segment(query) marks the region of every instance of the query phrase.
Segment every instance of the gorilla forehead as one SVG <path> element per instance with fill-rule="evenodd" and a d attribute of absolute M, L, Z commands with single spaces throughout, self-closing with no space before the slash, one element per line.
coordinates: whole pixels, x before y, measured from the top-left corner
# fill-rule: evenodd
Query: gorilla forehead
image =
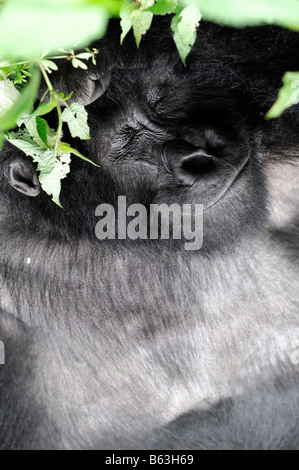
<path fill-rule="evenodd" d="M 180 127 L 183 122 L 198 120 L 205 124 L 209 121 L 218 122 L 224 126 L 227 122 L 236 124 L 240 115 L 240 104 L 238 98 L 233 89 L 226 88 L 213 76 L 200 67 L 196 70 L 186 69 L 181 64 L 177 65 L 175 57 L 173 62 L 156 64 L 142 68 L 132 69 L 116 68 L 111 72 L 110 84 L 105 94 L 88 108 L 91 114 L 101 114 L 113 110 L 115 113 L 126 110 L 128 119 L 133 110 L 142 111 L 150 120 L 161 124 L 165 127 L 169 125 Z"/>
<path fill-rule="evenodd" d="M 187 201 L 191 199 L 202 202 L 199 198 L 204 193 L 209 194 L 209 184 L 217 192 L 225 180 L 225 172 L 232 173 L 232 165 L 241 163 L 251 152 L 254 158 L 255 150 L 252 137 L 240 108 L 240 104 L 233 90 L 222 88 L 204 74 L 200 80 L 198 70 L 194 71 L 185 68 L 174 56 L 173 60 L 169 60 L 165 63 L 154 63 L 144 67 L 114 68 L 111 73 L 110 83 L 104 95 L 87 108 L 92 131 L 92 139 L 88 146 L 88 150 L 104 169 L 110 172 L 115 180 L 123 182 L 122 190 L 128 192 L 133 173 L 140 176 L 133 179 L 143 185 L 148 181 L 152 181 L 152 186 L 156 189 L 170 190 L 179 203 L 181 192 Z M 207 152 L 215 160 L 213 175 L 201 166 L 196 186 L 190 184 L 195 179 L 182 178 L 174 172 L 173 163 L 201 150 Z M 191 193 L 190 186 L 195 186 Z"/>

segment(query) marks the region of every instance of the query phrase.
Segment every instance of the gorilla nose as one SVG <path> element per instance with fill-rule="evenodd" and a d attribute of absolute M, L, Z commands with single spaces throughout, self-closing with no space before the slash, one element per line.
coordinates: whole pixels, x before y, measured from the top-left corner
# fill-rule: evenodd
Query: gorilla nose
<path fill-rule="evenodd" d="M 194 184 L 196 180 L 212 171 L 214 167 L 214 157 L 205 151 L 207 150 L 197 148 L 187 141 L 181 140 L 173 140 L 169 146 L 169 163 L 175 177 L 183 184 L 190 185 Z"/>
<path fill-rule="evenodd" d="M 190 173 L 198 174 L 199 175 L 208 172 L 212 169 L 214 162 L 213 157 L 204 151 L 198 150 L 188 155 L 182 159 L 181 168 L 182 166 L 183 171 L 186 171 Z"/>

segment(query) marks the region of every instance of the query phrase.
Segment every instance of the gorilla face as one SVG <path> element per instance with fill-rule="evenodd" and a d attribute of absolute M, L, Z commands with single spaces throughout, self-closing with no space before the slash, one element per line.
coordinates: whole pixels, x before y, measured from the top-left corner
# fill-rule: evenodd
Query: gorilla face
<path fill-rule="evenodd" d="M 135 70 L 115 69 L 111 75 L 110 85 L 103 96 L 87 108 L 89 112 L 92 136 L 87 152 L 100 166 L 98 174 L 108 173 L 115 186 L 115 195 L 126 195 L 130 203 L 155 204 L 203 204 L 205 219 L 205 247 L 217 246 L 221 231 L 221 245 L 234 242 L 241 232 L 245 234 L 260 225 L 265 212 L 265 194 L 262 170 L 255 133 L 241 113 L 237 97 L 231 92 L 224 91 L 215 83 L 204 84 L 204 79 L 198 87 L 198 70 L 193 74 L 179 66 L 171 64 L 161 70 L 152 67 Z"/>
<path fill-rule="evenodd" d="M 147 45 L 128 60 L 124 48 L 117 58 L 104 59 L 111 56 L 112 46 L 107 38 L 96 45 L 103 52 L 102 63 L 88 74 L 71 71 L 70 80 L 74 89 L 80 89 L 77 99 L 86 104 L 91 128 L 91 140 L 85 143 L 80 142 L 73 145 L 82 147 L 82 152 L 99 165 L 99 169 L 74 161 L 72 174 L 63 182 L 62 199 L 65 211 L 62 217 L 54 208 L 43 210 L 49 203 L 37 204 L 44 216 L 50 210 L 56 220 L 55 227 L 68 226 L 67 217 L 72 217 L 72 227 L 77 226 L 79 231 L 94 236 L 94 212 L 98 204 L 106 202 L 117 206 L 117 196 L 126 196 L 129 204 L 140 203 L 147 207 L 151 204 L 202 204 L 204 208 L 204 250 L 234 244 L 239 237 L 250 234 L 263 224 L 266 211 L 266 193 L 258 139 L 258 127 L 251 124 L 236 90 L 237 86 L 230 86 L 223 77 L 229 76 L 220 59 L 217 70 L 210 70 L 205 60 L 197 56 L 198 48 L 190 58 L 190 64 L 186 69 L 181 63 L 174 49 L 169 55 L 169 44 L 164 55 L 158 47 L 149 57 Z M 53 78 L 55 89 L 66 91 L 68 73 L 63 69 Z M 76 197 L 79 193 L 81 200 L 79 206 Z M 18 182 L 13 181 L 13 186 L 18 188 Z"/>

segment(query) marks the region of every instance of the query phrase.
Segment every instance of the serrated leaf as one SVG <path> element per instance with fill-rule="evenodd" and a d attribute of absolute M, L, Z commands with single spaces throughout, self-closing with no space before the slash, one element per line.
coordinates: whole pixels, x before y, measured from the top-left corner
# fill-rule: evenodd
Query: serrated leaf
<path fill-rule="evenodd" d="M 151 25 L 153 18 L 153 13 L 145 10 L 154 5 L 154 0 L 140 0 L 135 2 L 129 0 L 125 0 L 122 8 L 120 12 L 122 30 L 121 41 L 122 44 L 126 36 L 133 26 L 134 37 L 136 41 L 137 47 L 139 47 L 142 37 L 147 32 Z"/>
<path fill-rule="evenodd" d="M 194 44 L 196 37 L 197 29 L 202 18 L 202 16 L 198 8 L 194 5 L 190 5 L 182 10 L 180 14 L 181 19 L 178 25 L 178 31 L 180 35 L 185 46 L 190 46 L 190 49 Z"/>
<path fill-rule="evenodd" d="M 38 135 L 42 141 L 46 146 L 48 146 L 47 137 L 47 130 L 48 126 L 45 120 L 39 117 L 36 117 L 36 128 Z"/>
<path fill-rule="evenodd" d="M 191 50 L 191 49 L 194 44 L 196 39 L 197 30 L 200 21 L 202 17 L 201 13 L 195 5 L 190 5 L 185 8 L 178 14 L 172 19 L 171 27 L 174 33 L 174 40 L 181 58 L 184 64 L 186 64 L 186 59 Z"/>
<path fill-rule="evenodd" d="M 50 146 L 50 148 L 54 147 L 54 146 L 56 142 L 56 135 L 57 137 L 56 131 L 50 128 L 46 121 L 42 120 L 40 120 L 45 122 L 46 138 L 47 144 L 40 138 L 37 127 L 37 118 L 32 118 L 32 114 L 25 122 L 26 129 L 30 135 L 30 136 L 39 146 L 45 150 L 47 150 Z"/>
<path fill-rule="evenodd" d="M 268 112 L 266 116 L 267 119 L 271 119 L 279 117 L 286 109 L 294 105 L 299 103 L 299 72 L 287 72 L 282 79 L 283 83 L 283 87 L 280 89 L 277 101 L 274 104 Z"/>
<path fill-rule="evenodd" d="M 51 94 L 50 100 L 44 103 L 41 103 L 35 111 L 31 114 L 27 116 L 27 120 L 30 119 L 34 118 L 38 116 L 43 116 L 46 114 L 50 113 L 56 107 L 59 102 L 59 100 L 52 95 Z M 25 116 L 24 122 L 26 125 L 26 118 Z"/>
<path fill-rule="evenodd" d="M 55 166 L 55 155 L 53 150 L 52 149 L 44 150 L 43 148 L 43 152 L 38 156 L 34 156 L 33 158 L 34 162 L 38 163 L 37 170 L 38 171 L 43 172 L 44 175 L 49 174 L 52 172 Z"/>
<path fill-rule="evenodd" d="M 70 153 L 75 155 L 88 162 L 97 167 L 99 166 L 89 159 L 83 156 L 80 152 L 73 148 L 68 144 L 63 142 L 59 142 L 61 143 L 58 146 L 58 151 L 64 153 Z"/>
<path fill-rule="evenodd" d="M 44 148 L 40 146 L 31 138 L 29 134 L 23 134 L 21 130 L 18 135 L 18 133 L 8 133 L 8 135 L 6 135 L 6 139 L 13 145 L 15 146 L 22 151 L 27 155 L 33 158 L 35 158 L 39 157 L 45 152 L 45 148 Z"/>
<path fill-rule="evenodd" d="M 122 44 L 125 38 L 131 29 L 133 25 L 132 15 L 133 11 L 137 8 L 137 3 L 129 0 L 124 0 L 124 2 L 120 11 L 121 25 L 122 29 L 121 40 L 121 44 Z"/>
<path fill-rule="evenodd" d="M 40 159 L 34 161 L 38 161 L 38 166 L 37 170 L 40 172 L 39 176 L 39 180 L 42 188 L 48 195 L 52 196 L 52 200 L 60 207 L 62 208 L 60 201 L 61 183 L 62 179 L 64 179 L 70 171 L 71 155 L 69 154 L 64 154 L 59 158 L 55 158 L 54 152 L 53 150 L 49 150 L 44 153 Z"/>
<path fill-rule="evenodd" d="M 139 47 L 141 40 L 143 35 L 145 35 L 149 29 L 152 23 L 153 18 L 153 14 L 151 12 L 143 11 L 154 4 L 154 0 L 142 0 L 140 8 L 138 10 L 134 10 L 132 14 L 132 19 L 134 35 L 136 40 L 137 47 Z"/>
<path fill-rule="evenodd" d="M 42 103 L 38 106 L 38 107 L 30 116 L 30 118 L 33 118 L 38 116 L 42 116 L 51 112 L 57 106 L 58 100 L 53 99 L 51 98 L 48 102 Z"/>
<path fill-rule="evenodd" d="M 62 116 L 62 121 L 67 123 L 72 136 L 73 137 L 78 137 L 82 140 L 86 140 L 90 139 L 89 128 L 87 120 L 88 118 L 87 112 L 83 106 L 77 103 L 73 103 L 63 111 Z"/>
<path fill-rule="evenodd" d="M 35 117 L 31 119 L 26 119 L 24 120 L 26 128 L 26 136 L 29 132 L 30 138 L 31 138 L 37 143 L 39 147 L 43 148 L 45 151 L 48 147 L 47 146 L 39 136 L 37 129 L 37 125 Z M 22 138 L 22 137 L 23 136 L 19 137 Z"/>
<path fill-rule="evenodd" d="M 57 133 L 54 129 L 50 128 L 47 124 L 47 137 L 48 145 L 50 148 L 54 147 L 54 146 L 56 142 Z M 61 132 L 60 137 L 61 139 L 63 136 L 63 132 Z"/>

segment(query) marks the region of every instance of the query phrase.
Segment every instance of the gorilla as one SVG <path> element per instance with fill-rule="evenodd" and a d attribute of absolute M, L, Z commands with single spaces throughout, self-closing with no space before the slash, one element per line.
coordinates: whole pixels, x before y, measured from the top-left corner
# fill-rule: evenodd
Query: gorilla
<path fill-rule="evenodd" d="M 168 18 L 158 18 L 137 51 L 131 36 L 120 46 L 120 25 L 113 19 L 105 37 L 93 45 L 99 50 L 97 65 L 85 70 L 74 69 L 68 61 L 61 61 L 51 78 L 56 91 L 74 91 L 73 100 L 86 105 L 91 133 L 90 141 L 73 140 L 71 144 L 99 166 L 73 158 L 71 174 L 62 182 L 61 211 L 41 189 L 32 159 L 7 143 L 0 156 L 0 254 L 1 258 L 0 339 L 5 347 L 5 364 L 0 366 L 0 449 L 57 449 L 238 450 L 299 449 L 299 171 L 299 107 L 290 108 L 278 120 L 268 121 L 264 116 L 277 97 L 284 72 L 299 70 L 299 34 L 271 26 L 235 29 L 202 22 L 186 67 L 182 64 L 174 45 Z M 125 196 L 128 204 L 203 204 L 203 249 L 187 252 L 181 239 L 98 240 L 96 233 L 98 204 L 110 204 L 117 210 L 118 196 Z"/>

